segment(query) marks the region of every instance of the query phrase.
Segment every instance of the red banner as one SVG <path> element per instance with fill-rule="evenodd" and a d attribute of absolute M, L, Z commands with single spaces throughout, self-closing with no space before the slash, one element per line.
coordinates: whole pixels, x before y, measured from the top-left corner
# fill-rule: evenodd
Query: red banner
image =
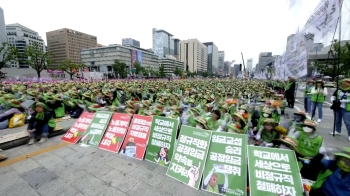
<path fill-rule="evenodd" d="M 128 127 L 130 122 L 131 116 L 127 114 L 115 113 L 114 113 L 106 131 L 98 147 L 98 148 L 112 152 L 117 153 L 118 153 L 121 147 L 123 141 L 127 132 Z"/>
<path fill-rule="evenodd" d="M 66 133 L 61 139 L 62 140 L 69 143 L 74 144 L 76 144 L 81 138 L 83 134 L 84 134 L 91 122 L 94 117 L 94 113 L 93 113 L 83 112 L 80 117 L 75 123 Z"/>
<path fill-rule="evenodd" d="M 126 155 L 132 157 L 142 160 L 144 156 L 147 145 L 147 143 L 149 138 L 152 121 L 152 117 L 150 116 L 144 116 L 134 114 L 132 122 L 129 128 L 123 144 L 121 153 Z"/>

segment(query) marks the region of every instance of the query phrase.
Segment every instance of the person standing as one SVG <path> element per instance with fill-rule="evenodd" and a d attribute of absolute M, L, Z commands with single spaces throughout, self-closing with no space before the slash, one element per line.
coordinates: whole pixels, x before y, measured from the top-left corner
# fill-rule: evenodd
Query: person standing
<path fill-rule="evenodd" d="M 345 125 L 348 132 L 348 139 L 350 142 L 350 79 L 348 78 L 341 80 L 339 83 L 339 90 L 335 91 L 332 97 L 331 96 L 331 100 L 333 103 L 332 107 L 338 103 L 339 108 L 332 108 L 335 112 L 335 116 L 336 120 L 335 124 L 336 126 L 335 135 L 339 135 L 341 132 L 342 125 L 342 121 L 343 119 Z M 334 132 L 330 132 L 331 136 Z"/>
<path fill-rule="evenodd" d="M 312 109 L 312 120 L 315 116 L 316 106 L 318 110 L 318 118 L 317 122 L 319 123 L 322 121 L 323 109 L 322 111 L 323 104 L 328 93 L 327 90 L 328 89 L 324 87 L 324 84 L 322 80 L 317 80 L 316 83 L 315 87 L 313 87 L 310 94 L 308 95 L 311 95 Z"/>
<path fill-rule="evenodd" d="M 290 77 L 288 77 L 288 81 L 285 88 L 285 95 L 287 100 L 288 106 L 286 107 L 294 108 L 295 96 L 294 97 L 295 93 L 296 84 L 294 78 Z"/>
<path fill-rule="evenodd" d="M 304 108 L 306 112 L 306 113 L 311 114 L 311 94 L 310 94 L 312 89 L 314 85 L 314 81 L 312 80 L 310 80 L 307 84 L 305 88 L 304 95 Z"/>

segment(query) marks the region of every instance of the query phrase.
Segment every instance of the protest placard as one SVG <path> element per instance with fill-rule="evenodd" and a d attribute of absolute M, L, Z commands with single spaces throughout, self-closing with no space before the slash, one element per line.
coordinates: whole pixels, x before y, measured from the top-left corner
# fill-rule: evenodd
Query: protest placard
<path fill-rule="evenodd" d="M 80 141 L 80 145 L 86 147 L 84 146 L 88 146 L 97 147 L 98 146 L 101 140 L 108 125 L 112 115 L 113 115 L 113 112 L 101 111 L 97 111 L 99 112 L 96 112 L 94 117 L 91 122 L 87 130 L 82 137 Z"/>
<path fill-rule="evenodd" d="M 260 195 L 269 196 L 283 195 L 294 196 L 298 196 L 303 195 L 303 189 L 302 182 L 299 169 L 294 151 L 281 149 L 271 148 L 252 146 L 248 146 L 247 154 L 248 158 L 249 177 L 250 193 L 251 196 L 262 196 Z"/>
<path fill-rule="evenodd" d="M 123 143 L 121 153 L 126 155 L 132 157 L 142 160 L 144 156 L 150 132 L 150 129 L 152 121 L 152 116 L 148 116 L 136 115 L 136 113 L 133 117 L 132 121 L 125 138 Z"/>
<path fill-rule="evenodd" d="M 145 160 L 153 162 L 163 166 L 168 166 L 172 157 L 174 149 L 174 146 L 176 135 L 178 124 L 178 120 L 174 119 L 157 116 L 154 116 L 152 122 L 151 131 L 146 152 Z"/>
<path fill-rule="evenodd" d="M 202 176 L 210 143 L 212 132 L 207 130 L 199 129 L 187 126 L 182 126 L 176 147 L 172 158 L 167 171 L 167 175 L 196 189 L 199 189 Z"/>
<path fill-rule="evenodd" d="M 202 189 L 210 192 L 222 195 L 238 195 L 243 196 L 247 195 L 246 186 L 247 188 L 247 165 L 246 156 L 247 136 L 244 134 L 234 134 L 223 132 L 213 132 L 203 175 Z"/>
<path fill-rule="evenodd" d="M 127 132 L 127 131 L 131 117 L 130 115 L 126 114 L 118 113 L 114 113 L 105 133 L 98 147 L 98 148 L 112 152 L 117 153 L 118 153 L 121 147 L 123 141 Z"/>
<path fill-rule="evenodd" d="M 79 117 L 71 128 L 66 132 L 61 139 L 62 140 L 69 143 L 74 144 L 75 144 L 80 140 L 82 136 L 86 131 L 95 115 L 94 113 L 83 112 L 80 117 Z"/>

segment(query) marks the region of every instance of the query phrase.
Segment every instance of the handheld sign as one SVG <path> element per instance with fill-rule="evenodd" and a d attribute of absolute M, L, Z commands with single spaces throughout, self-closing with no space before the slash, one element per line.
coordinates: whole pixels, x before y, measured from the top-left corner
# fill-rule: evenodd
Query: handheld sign
<path fill-rule="evenodd" d="M 106 131 L 105 132 L 104 136 L 101 141 L 98 147 L 98 148 L 112 152 L 117 153 L 118 153 L 121 147 L 123 141 L 127 132 L 127 131 L 131 117 L 129 114 L 114 113 Z"/>
<path fill-rule="evenodd" d="M 266 196 L 287 195 L 294 196 L 303 195 L 303 188 L 299 169 L 294 151 L 281 149 L 260 147 L 254 146 L 248 146 L 248 160 L 250 192 L 250 196 Z"/>
<path fill-rule="evenodd" d="M 200 186 L 201 178 L 203 173 L 204 167 L 206 160 L 211 138 L 212 132 L 207 130 L 199 129 L 187 126 L 182 126 L 175 150 L 167 171 L 166 175 L 175 179 L 188 185 L 189 186 L 198 190 Z"/>
<path fill-rule="evenodd" d="M 247 163 L 246 159 L 247 137 L 245 134 L 235 134 L 223 132 L 213 132 L 204 171 L 203 175 L 202 186 L 202 190 L 222 195 L 234 195 L 247 196 L 246 186 L 247 188 Z"/>
<path fill-rule="evenodd" d="M 142 160 L 144 156 L 146 149 L 149 136 L 150 132 L 150 129 L 152 121 L 152 116 L 148 116 L 136 115 L 136 113 L 133 117 L 131 124 L 129 127 L 128 131 L 123 143 L 121 153 L 126 155 L 132 157 Z"/>
<path fill-rule="evenodd" d="M 174 149 L 174 146 L 178 124 L 178 120 L 174 119 L 157 116 L 154 116 L 152 121 L 151 132 L 148 142 L 148 145 L 145 157 L 145 161 L 146 160 L 156 163 L 163 166 L 168 166 L 172 157 Z"/>
<path fill-rule="evenodd" d="M 99 144 L 102 138 L 111 118 L 113 114 L 112 112 L 101 111 L 97 111 L 99 112 L 96 112 L 94 118 L 93 118 L 91 123 L 87 130 L 82 137 L 80 141 L 80 145 L 85 147 L 88 146 L 97 147 Z"/>
<path fill-rule="evenodd" d="M 92 113 L 85 112 L 81 114 L 81 115 L 70 129 L 66 132 L 61 139 L 62 140 L 69 143 L 74 144 L 76 144 L 81 138 L 84 133 L 85 133 L 91 122 L 94 117 L 94 115 L 96 114 Z"/>

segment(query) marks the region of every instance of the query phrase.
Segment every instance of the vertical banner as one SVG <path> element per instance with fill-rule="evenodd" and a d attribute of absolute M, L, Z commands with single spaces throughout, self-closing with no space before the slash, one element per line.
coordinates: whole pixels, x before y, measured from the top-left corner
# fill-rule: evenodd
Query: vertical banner
<path fill-rule="evenodd" d="M 285 195 L 296 196 L 303 195 L 303 188 L 299 169 L 294 151 L 281 149 L 272 148 L 268 148 L 253 146 L 248 146 L 248 163 L 249 173 L 250 195 L 253 196 L 268 196 Z"/>
<path fill-rule="evenodd" d="M 81 142 L 80 140 L 80 145 L 85 147 L 86 146 L 98 147 L 99 144 L 102 138 L 113 113 L 111 112 L 102 111 L 98 111 L 97 113 L 96 111 L 94 118 L 93 118 L 91 123 L 87 130 L 82 137 Z"/>
<path fill-rule="evenodd" d="M 150 116 L 134 115 L 133 118 L 131 125 L 130 125 L 126 136 L 122 146 L 122 150 L 121 153 L 126 155 L 132 157 L 142 160 L 144 156 L 146 149 L 149 136 L 150 132 L 150 128 L 152 123 L 152 117 Z"/>
<path fill-rule="evenodd" d="M 171 177 L 192 187 L 198 190 L 200 186 L 201 178 L 203 173 L 211 138 L 212 132 L 207 130 L 199 129 L 187 126 L 182 126 L 177 144 L 175 150 L 173 158 L 172 158 L 167 171 L 167 176 Z"/>
<path fill-rule="evenodd" d="M 137 51 L 137 60 L 139 63 L 141 67 L 142 65 L 142 52 L 141 51 Z"/>
<path fill-rule="evenodd" d="M 247 196 L 246 186 L 247 188 L 247 163 L 246 159 L 247 137 L 245 134 L 234 134 L 223 132 L 213 132 L 203 175 L 202 186 L 202 190 L 222 195 L 234 195 Z"/>
<path fill-rule="evenodd" d="M 85 133 L 91 122 L 94 117 L 94 115 L 96 114 L 92 113 L 85 112 L 81 114 L 81 115 L 76 121 L 72 127 L 65 133 L 61 139 L 62 140 L 69 143 L 74 144 L 76 144 L 80 139 L 84 133 Z"/>
<path fill-rule="evenodd" d="M 134 68 L 134 64 L 137 60 L 137 51 L 135 50 L 131 50 L 131 68 Z"/>
<path fill-rule="evenodd" d="M 117 153 L 118 153 L 120 149 L 128 128 L 131 117 L 130 115 L 126 114 L 118 113 L 114 113 L 106 131 L 98 147 L 98 148 L 112 152 Z"/>
<path fill-rule="evenodd" d="M 146 160 L 156 163 L 163 166 L 168 166 L 173 155 L 175 139 L 178 126 L 178 120 L 174 119 L 157 116 L 154 116 L 152 121 L 151 132 L 148 143 L 145 159 Z"/>

